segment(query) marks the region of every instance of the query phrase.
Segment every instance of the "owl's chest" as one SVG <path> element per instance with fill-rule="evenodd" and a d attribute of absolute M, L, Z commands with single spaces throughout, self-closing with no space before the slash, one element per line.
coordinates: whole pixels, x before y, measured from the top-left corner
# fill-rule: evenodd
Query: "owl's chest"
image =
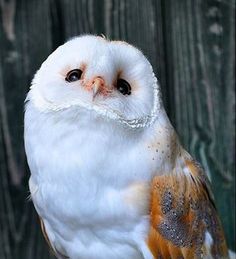
<path fill-rule="evenodd" d="M 122 186 L 132 181 L 149 180 L 151 175 L 150 172 L 155 170 L 156 162 L 152 162 L 152 157 L 146 143 L 136 139 L 131 141 L 129 138 L 123 138 L 112 131 L 104 132 L 100 130 L 94 131 L 95 130 L 77 129 L 56 129 L 49 132 L 47 130 L 28 136 L 27 144 L 28 156 L 32 174 L 41 179 L 47 181 L 59 182 L 63 179 L 63 184 L 72 182 L 79 185 L 90 182 L 100 184 L 105 182 L 109 185 Z"/>
<path fill-rule="evenodd" d="M 151 172 L 154 171 L 150 156 L 145 149 L 145 145 L 136 143 L 130 143 L 127 139 L 125 140 L 111 132 L 93 131 L 72 128 L 64 130 L 60 129 L 56 129 L 50 132 L 44 131 L 28 136 L 26 147 L 28 151 L 28 158 L 32 176 L 32 180 L 41 187 L 44 198 L 45 202 L 55 198 L 67 199 L 67 203 L 72 203 L 71 206 L 76 203 L 80 210 L 88 204 L 92 204 L 90 213 L 94 213 L 93 209 L 99 207 L 98 199 L 108 195 L 108 191 L 115 191 L 119 192 L 131 185 L 141 182 L 149 182 L 151 178 Z"/>
<path fill-rule="evenodd" d="M 113 245 L 123 240 L 136 244 L 145 239 L 143 235 L 147 230 L 147 223 L 149 186 L 148 185 L 151 178 L 152 167 L 151 160 L 142 145 L 132 145 L 133 143 L 127 143 L 121 137 L 109 132 L 94 131 L 69 129 L 63 132 L 59 128 L 52 131 L 44 131 L 28 136 L 26 146 L 31 173 L 30 187 L 34 204 L 39 214 L 44 220 L 49 231 L 49 239 L 54 239 L 59 250 L 65 248 L 65 240 L 70 240 L 73 247 L 81 247 L 81 252 L 85 244 L 96 242 L 99 247 L 104 245 L 103 238 L 112 240 Z M 135 236 L 135 240 L 130 240 L 131 236 Z"/>

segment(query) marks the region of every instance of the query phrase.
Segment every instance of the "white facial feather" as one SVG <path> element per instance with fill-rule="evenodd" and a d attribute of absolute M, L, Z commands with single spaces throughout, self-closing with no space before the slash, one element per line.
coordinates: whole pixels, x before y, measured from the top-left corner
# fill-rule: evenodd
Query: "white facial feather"
<path fill-rule="evenodd" d="M 77 112 L 82 112 L 84 108 L 93 111 L 99 115 L 122 123 L 131 128 L 147 127 L 154 122 L 161 104 L 159 96 L 159 88 L 150 63 L 140 51 L 127 43 L 118 41 L 108 41 L 100 37 L 88 35 L 72 39 L 60 47 L 49 56 L 36 74 L 32 84 L 31 90 L 26 98 L 32 100 L 36 107 L 42 111 L 51 112 L 67 109 L 72 107 L 78 107 Z M 83 82 L 87 82 L 96 76 L 103 77 L 107 85 L 112 91 L 107 97 L 97 96 L 93 100 L 92 93 L 85 90 L 82 85 L 82 80 L 70 83 L 66 82 L 66 74 L 71 70 L 80 68 L 83 72 Z M 126 80 L 131 86 L 131 95 L 123 96 L 116 88 L 116 82 L 118 77 Z"/>

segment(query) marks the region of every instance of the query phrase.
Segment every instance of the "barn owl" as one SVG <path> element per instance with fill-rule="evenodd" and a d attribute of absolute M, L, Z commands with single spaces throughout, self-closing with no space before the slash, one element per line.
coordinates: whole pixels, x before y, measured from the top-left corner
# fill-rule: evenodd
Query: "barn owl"
<path fill-rule="evenodd" d="M 108 40 L 98 36 L 84 35 L 70 40 L 55 50 L 46 60 L 36 74 L 26 99 L 25 116 L 25 145 L 28 163 L 31 171 L 29 186 L 33 203 L 39 216 L 44 236 L 57 258 L 84 259 L 97 259 L 206 258 L 227 258 L 228 254 L 223 232 L 216 210 L 207 178 L 202 168 L 182 147 L 164 109 L 161 98 L 159 85 L 150 64 L 141 51 L 125 42 Z"/>

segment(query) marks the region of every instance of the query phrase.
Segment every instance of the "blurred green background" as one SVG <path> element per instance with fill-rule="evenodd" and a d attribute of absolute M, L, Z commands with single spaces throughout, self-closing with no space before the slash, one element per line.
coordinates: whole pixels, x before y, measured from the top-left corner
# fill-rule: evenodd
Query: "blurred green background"
<path fill-rule="evenodd" d="M 24 100 L 34 74 L 44 59 L 58 46 L 71 37 L 83 33 L 105 34 L 108 38 L 125 40 L 141 49 L 151 62 L 161 84 L 165 107 L 185 147 L 204 167 L 211 179 L 217 206 L 223 223 L 229 246 L 235 251 L 235 88 L 235 1 L 229 0 L 96 0 L 0 0 L 0 259 L 41 259 L 52 258 L 40 231 L 38 219 L 31 202 L 27 202 L 29 172 L 24 151 L 23 138 L 23 124 Z"/>

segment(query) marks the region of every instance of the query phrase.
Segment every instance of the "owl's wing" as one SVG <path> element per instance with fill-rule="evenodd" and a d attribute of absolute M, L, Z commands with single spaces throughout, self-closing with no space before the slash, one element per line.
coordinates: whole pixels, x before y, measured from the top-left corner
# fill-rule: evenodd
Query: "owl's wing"
<path fill-rule="evenodd" d="M 48 236 L 46 230 L 44 223 L 41 217 L 39 217 L 40 221 L 40 224 L 43 235 L 50 249 L 50 250 L 57 258 L 62 259 L 67 259 L 70 258 L 66 256 L 61 254 L 52 244 L 50 241 Z"/>
<path fill-rule="evenodd" d="M 228 253 L 223 231 L 217 213 L 206 176 L 201 167 L 194 160 L 185 160 L 183 172 L 173 172 L 171 175 L 157 176 L 153 179 L 151 195 L 151 225 L 148 240 L 148 246 L 155 258 L 169 258 L 173 259 L 182 258 L 228 258 Z"/>

